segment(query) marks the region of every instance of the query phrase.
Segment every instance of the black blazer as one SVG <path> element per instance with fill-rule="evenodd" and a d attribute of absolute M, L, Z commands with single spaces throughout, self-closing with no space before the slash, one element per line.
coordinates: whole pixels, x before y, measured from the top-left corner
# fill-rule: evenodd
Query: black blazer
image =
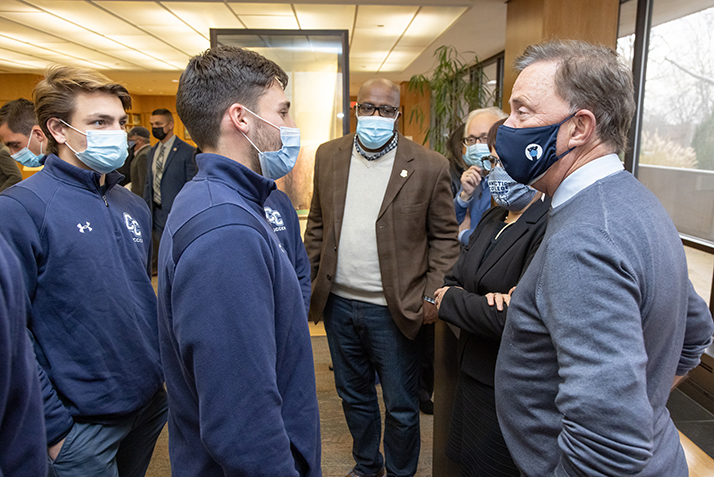
<path fill-rule="evenodd" d="M 461 370 L 482 383 L 493 386 L 495 366 L 506 317 L 507 306 L 501 313 L 494 307 L 489 306 L 485 295 L 490 292 L 508 293 L 517 283 L 529 264 L 542 240 L 546 229 L 550 199 L 533 203 L 519 219 L 506 230 L 482 265 L 481 261 L 499 224 L 506 218 L 507 210 L 500 207 L 494 207 L 487 211 L 471 236 L 468 244 L 462 251 L 452 270 L 445 278 L 445 286 L 451 286 L 442 300 L 438 316 L 443 320 L 461 328 L 457 351 Z"/>
<path fill-rule="evenodd" d="M 164 170 L 161 181 L 161 193 L 162 207 L 158 214 L 154 214 L 153 189 L 153 168 L 154 156 L 160 142 L 151 147 L 146 157 L 146 174 L 144 190 L 144 199 L 152 212 L 152 220 L 157 219 L 162 230 L 174 200 L 185 183 L 191 180 L 197 172 L 197 168 L 194 158 L 194 147 L 176 137 L 172 148 L 168 153 L 164 165 Z"/>

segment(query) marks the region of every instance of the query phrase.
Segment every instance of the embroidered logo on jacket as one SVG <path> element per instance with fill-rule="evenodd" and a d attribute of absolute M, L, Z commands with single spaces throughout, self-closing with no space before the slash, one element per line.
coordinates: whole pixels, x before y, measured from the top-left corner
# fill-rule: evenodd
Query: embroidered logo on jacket
<path fill-rule="evenodd" d="M 86 222 L 86 225 L 82 225 L 81 223 L 78 223 L 77 226 L 79 230 L 79 232 L 84 234 L 86 230 L 90 232 L 92 231 L 92 229 L 89 222 Z"/>
<path fill-rule="evenodd" d="M 129 213 L 124 212 L 123 214 L 126 226 L 133 235 L 133 241 L 139 243 L 143 243 L 142 235 L 139 223 L 128 214 Z"/>
<path fill-rule="evenodd" d="M 267 219 L 273 227 L 274 232 L 284 231 L 286 228 L 280 212 L 269 207 L 264 207 L 265 214 Z"/>

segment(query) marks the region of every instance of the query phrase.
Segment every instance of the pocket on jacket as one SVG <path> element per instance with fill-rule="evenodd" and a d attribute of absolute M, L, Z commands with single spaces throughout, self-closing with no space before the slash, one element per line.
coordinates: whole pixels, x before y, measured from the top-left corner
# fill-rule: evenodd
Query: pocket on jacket
<path fill-rule="evenodd" d="M 407 205 L 400 207 L 400 212 L 404 215 L 414 214 L 419 213 L 424 211 L 426 207 L 426 203 L 418 203 L 420 204 L 416 204 L 405 206 Z"/>

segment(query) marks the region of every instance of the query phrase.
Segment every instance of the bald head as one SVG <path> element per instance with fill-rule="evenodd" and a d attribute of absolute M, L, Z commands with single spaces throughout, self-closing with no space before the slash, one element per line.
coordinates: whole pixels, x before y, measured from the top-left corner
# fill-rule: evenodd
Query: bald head
<path fill-rule="evenodd" d="M 389 80 L 382 78 L 370 79 L 362 85 L 358 93 L 357 100 L 358 103 L 368 102 L 377 106 L 386 105 L 395 107 L 399 107 L 400 103 L 400 91 L 397 85 Z"/>

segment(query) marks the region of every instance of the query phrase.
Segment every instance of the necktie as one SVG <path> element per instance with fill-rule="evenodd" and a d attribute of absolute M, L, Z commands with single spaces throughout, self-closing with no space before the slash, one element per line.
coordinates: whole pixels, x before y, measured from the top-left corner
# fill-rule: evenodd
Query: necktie
<path fill-rule="evenodd" d="M 153 200 L 156 204 L 161 205 L 161 181 L 163 173 L 164 160 L 164 156 L 165 148 L 163 144 L 160 147 L 159 154 L 156 160 L 156 171 L 154 177 L 153 184 L 154 196 Z"/>

